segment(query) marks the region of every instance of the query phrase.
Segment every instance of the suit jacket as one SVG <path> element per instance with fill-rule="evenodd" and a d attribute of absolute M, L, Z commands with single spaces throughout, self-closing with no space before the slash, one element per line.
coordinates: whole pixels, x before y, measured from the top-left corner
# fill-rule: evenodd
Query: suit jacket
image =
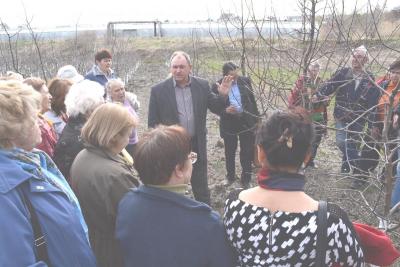
<path fill-rule="evenodd" d="M 211 92 L 209 84 L 206 80 L 196 77 L 191 77 L 191 92 L 192 96 L 194 117 L 196 138 L 197 138 L 199 160 L 200 159 L 206 160 L 206 121 L 207 109 L 219 115 L 224 108 L 225 98 L 218 96 Z M 177 105 L 174 85 L 173 82 L 173 78 L 171 77 L 152 87 L 149 104 L 148 121 L 148 127 L 153 128 L 159 124 L 170 125 L 179 124 Z"/>
<path fill-rule="evenodd" d="M 259 113 L 253 92 L 250 79 L 246 77 L 239 76 L 237 80 L 237 84 L 240 92 L 242 108 L 243 108 L 243 112 L 239 114 L 230 114 L 225 111 L 226 107 L 230 106 L 229 98 L 226 98 L 224 105 L 224 107 L 218 115 L 220 115 L 220 134 L 222 138 L 227 134 L 236 134 L 242 131 L 251 129 L 253 131 L 258 120 Z M 218 94 L 217 84 L 213 84 L 212 91 L 217 94 Z M 219 83 L 223 82 L 221 78 L 218 82 Z"/>

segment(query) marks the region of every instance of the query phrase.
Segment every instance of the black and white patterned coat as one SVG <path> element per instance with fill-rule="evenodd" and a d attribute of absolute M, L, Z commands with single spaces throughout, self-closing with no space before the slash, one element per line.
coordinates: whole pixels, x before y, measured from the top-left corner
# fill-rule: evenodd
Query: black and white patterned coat
<path fill-rule="evenodd" d="M 234 192 L 225 202 L 224 223 L 228 238 L 238 253 L 240 266 L 247 266 L 251 267 L 262 266 L 315 266 L 316 250 L 317 211 L 309 211 L 297 213 L 280 211 L 272 212 L 265 208 L 252 205 L 239 200 L 237 196 L 239 192 Z M 334 263 L 338 263 L 342 266 L 364 266 L 363 253 L 355 231 L 345 212 L 336 205 L 328 203 L 328 231 L 328 247 L 326 253 L 326 266 L 330 266 Z"/>

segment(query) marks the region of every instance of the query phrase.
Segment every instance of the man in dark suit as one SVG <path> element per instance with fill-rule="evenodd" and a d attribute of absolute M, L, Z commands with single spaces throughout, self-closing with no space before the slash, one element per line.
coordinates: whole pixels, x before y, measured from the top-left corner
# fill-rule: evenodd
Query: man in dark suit
<path fill-rule="evenodd" d="M 231 184 L 236 180 L 235 169 L 235 156 L 239 138 L 240 142 L 240 161 L 242 169 L 241 178 L 241 182 L 243 187 L 247 188 L 251 179 L 252 169 L 251 165 L 254 157 L 255 139 L 254 133 L 259 115 L 250 80 L 249 78 L 238 75 L 238 66 L 231 62 L 224 63 L 222 70 L 224 77 L 229 76 L 234 78 L 228 97 L 225 102 L 224 108 L 220 114 L 220 136 L 224 139 L 226 168 L 227 174 L 227 184 Z M 217 86 L 213 86 L 212 90 L 218 94 Z"/>
<path fill-rule="evenodd" d="M 148 121 L 148 127 L 153 128 L 159 124 L 170 125 L 177 124 L 185 128 L 191 137 L 192 143 L 192 150 L 198 154 L 198 160 L 194 165 L 191 179 L 191 183 L 195 199 L 208 204 L 210 203 L 210 196 L 207 179 L 206 122 L 207 108 L 218 115 L 224 108 L 224 104 L 228 95 L 233 78 L 229 76 L 224 78 L 218 88 L 219 96 L 212 93 L 209 84 L 206 80 L 197 77 L 191 76 L 191 71 L 192 67 L 190 57 L 186 52 L 178 51 L 173 53 L 170 59 L 170 67 L 171 77 L 152 87 L 149 104 Z"/>

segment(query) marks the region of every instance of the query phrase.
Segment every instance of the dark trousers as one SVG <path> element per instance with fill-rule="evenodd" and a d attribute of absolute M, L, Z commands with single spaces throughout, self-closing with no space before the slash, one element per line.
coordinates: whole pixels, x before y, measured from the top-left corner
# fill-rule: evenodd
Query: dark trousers
<path fill-rule="evenodd" d="M 371 172 L 375 170 L 375 169 L 378 165 L 380 160 L 380 155 L 378 151 L 382 149 L 381 148 L 380 145 L 376 143 L 371 140 L 367 140 L 370 141 L 366 143 L 363 147 L 361 153 L 361 158 L 359 161 L 357 173 L 358 172 L 362 174 L 368 174 L 369 170 Z M 390 159 L 388 159 L 392 162 L 396 162 L 398 158 L 398 153 L 392 153 L 392 155 Z M 395 149 L 396 149 L 397 145 L 398 144 L 389 144 L 388 149 L 391 151 Z M 393 164 L 393 175 L 396 175 L 397 169 L 397 164 Z M 384 175 L 385 171 L 385 169 L 383 169 L 381 175 Z"/>
<path fill-rule="evenodd" d="M 194 163 L 193 168 L 191 179 L 191 184 L 194 197 L 196 200 L 210 205 L 210 192 L 208 186 L 207 160 L 207 159 L 199 155 L 198 151 L 197 138 L 192 136 L 192 151 L 197 153 L 198 155 L 197 161 Z"/>
<path fill-rule="evenodd" d="M 325 127 L 322 125 L 314 123 L 314 127 L 315 137 L 312 144 L 312 152 L 310 162 L 313 162 L 316 156 L 318 148 L 321 142 L 323 136 L 325 132 Z"/>
<path fill-rule="evenodd" d="M 238 134 L 230 134 L 226 133 L 223 137 L 225 146 L 225 153 L 227 176 L 228 180 L 235 180 L 235 157 L 238 144 L 238 139 L 240 142 L 240 161 L 242 169 L 241 182 L 246 183 L 250 182 L 251 178 L 252 170 L 252 163 L 254 155 L 255 141 L 254 133 L 251 131 L 244 131 Z"/>

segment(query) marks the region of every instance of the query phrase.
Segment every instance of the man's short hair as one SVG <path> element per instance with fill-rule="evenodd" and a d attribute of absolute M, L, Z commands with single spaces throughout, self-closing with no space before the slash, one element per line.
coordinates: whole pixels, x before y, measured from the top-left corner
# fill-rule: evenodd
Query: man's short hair
<path fill-rule="evenodd" d="M 364 58 L 365 56 L 368 61 L 369 58 L 369 54 L 367 48 L 363 45 L 360 46 L 352 50 L 352 56 L 354 56 L 356 54 L 360 54 L 364 55 Z"/>
<path fill-rule="evenodd" d="M 112 59 L 112 55 L 110 51 L 106 49 L 101 49 L 103 50 L 99 50 L 95 55 L 95 61 L 101 61 L 103 59 Z"/>
<path fill-rule="evenodd" d="M 233 71 L 239 68 L 237 65 L 232 62 L 227 62 L 223 65 L 222 69 L 223 73 L 223 76 L 227 76 L 230 71 Z"/>
<path fill-rule="evenodd" d="M 187 52 L 181 51 L 176 51 L 171 55 L 170 60 L 170 65 L 171 67 L 171 63 L 174 58 L 178 56 L 183 56 L 186 60 L 189 66 L 193 65 L 191 64 L 191 60 L 189 54 L 185 53 Z"/>
<path fill-rule="evenodd" d="M 188 158 L 191 148 L 190 136 L 187 133 L 185 129 L 177 125 L 169 126 L 160 125 L 156 128 L 151 130 L 142 137 L 137 144 L 134 156 L 134 165 L 139 175 L 140 179 L 144 184 L 161 185 L 168 183 L 169 179 L 177 165 L 183 165 Z"/>

